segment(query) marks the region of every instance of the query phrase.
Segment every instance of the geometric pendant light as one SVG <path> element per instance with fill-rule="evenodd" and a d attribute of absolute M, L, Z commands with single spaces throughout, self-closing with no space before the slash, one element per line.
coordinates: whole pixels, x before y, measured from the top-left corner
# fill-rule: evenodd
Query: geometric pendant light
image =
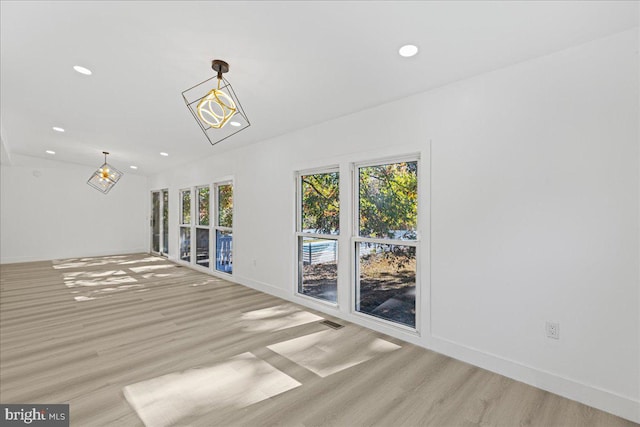
<path fill-rule="evenodd" d="M 87 182 L 89 185 L 105 194 L 107 194 L 111 189 L 119 180 L 122 177 L 123 173 L 107 163 L 107 158 L 108 152 L 103 152 L 105 157 L 104 164 L 93 173 Z"/>
<path fill-rule="evenodd" d="M 229 71 L 229 64 L 221 60 L 212 60 L 212 69 L 216 72 L 216 76 L 206 80 L 182 92 L 183 99 L 189 110 L 211 144 L 214 145 L 249 127 L 250 123 L 230 83 L 222 76 Z M 218 80 L 212 83 L 213 78 Z"/>

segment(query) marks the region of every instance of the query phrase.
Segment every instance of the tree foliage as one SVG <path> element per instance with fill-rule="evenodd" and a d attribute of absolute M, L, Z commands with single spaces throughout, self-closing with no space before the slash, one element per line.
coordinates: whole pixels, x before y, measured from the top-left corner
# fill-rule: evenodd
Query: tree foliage
<path fill-rule="evenodd" d="M 337 234 L 339 231 L 339 172 L 325 173 L 301 176 L 302 203 L 302 229 L 324 234 Z"/>
<path fill-rule="evenodd" d="M 218 185 L 218 225 L 224 227 L 232 227 L 233 223 L 233 186 L 230 184 L 223 185 Z"/>
<path fill-rule="evenodd" d="M 415 239 L 417 219 L 417 162 L 402 162 L 389 164 L 363 167 L 359 168 L 359 235 L 365 237 Z M 339 230 L 339 172 L 305 175 L 301 177 L 302 203 L 302 229 L 325 234 L 337 234 Z"/>
<path fill-rule="evenodd" d="M 209 225 L 209 187 L 202 187 L 197 189 L 198 203 L 198 225 Z"/>
<path fill-rule="evenodd" d="M 416 239 L 417 209 L 417 162 L 403 162 L 390 164 L 371 166 L 359 168 L 359 235 L 365 237 L 405 239 L 410 240 Z M 377 258 L 381 257 L 389 262 L 399 270 L 403 268 L 415 258 L 415 247 L 399 245 L 378 245 L 373 245 L 374 252 L 367 257 Z"/>
<path fill-rule="evenodd" d="M 391 164 L 363 167 L 359 169 L 359 235 L 366 237 L 415 239 L 415 235 L 417 220 L 417 162 L 403 162 Z"/>
<path fill-rule="evenodd" d="M 183 191 L 181 192 L 182 200 L 182 223 L 185 224 L 190 224 L 191 201 L 191 195 L 190 191 L 186 190 L 188 191 Z"/>

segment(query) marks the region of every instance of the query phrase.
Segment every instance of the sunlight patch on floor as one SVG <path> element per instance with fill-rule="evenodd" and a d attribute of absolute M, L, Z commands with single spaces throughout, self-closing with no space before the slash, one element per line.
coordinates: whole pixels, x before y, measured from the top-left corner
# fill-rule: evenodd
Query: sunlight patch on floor
<path fill-rule="evenodd" d="M 402 348 L 397 345 L 385 340 L 371 336 L 369 332 L 354 327 L 347 327 L 339 330 L 330 330 L 318 332 L 268 346 L 267 348 L 279 354 L 322 377 L 325 377 L 348 368 L 352 367 L 378 356 Z"/>
<path fill-rule="evenodd" d="M 169 263 L 166 258 L 155 256 L 150 256 L 140 259 L 132 260 L 120 262 L 117 263 L 120 265 L 128 265 L 144 263 L 151 262 L 166 262 L 167 264 L 172 266 L 173 265 Z"/>
<path fill-rule="evenodd" d="M 300 383 L 251 353 L 247 352 L 231 358 L 226 361 L 208 367 L 198 368 L 166 375 L 126 386 L 123 390 L 125 397 L 146 425 L 159 427 L 175 425 L 186 419 L 217 410 L 242 408 L 264 400 L 300 386 Z"/>
<path fill-rule="evenodd" d="M 196 287 L 203 286 L 211 284 L 217 284 L 221 282 L 221 280 L 219 279 L 205 279 L 205 280 L 191 284 L 190 286 L 192 287 Z"/>
<path fill-rule="evenodd" d="M 98 266 L 105 265 L 111 263 L 119 263 L 125 258 L 129 257 L 125 255 L 120 255 L 116 256 L 94 257 L 74 258 L 58 260 L 52 260 L 53 269 L 82 268 L 80 267 Z"/>
<path fill-rule="evenodd" d="M 131 283 L 136 283 L 138 280 L 130 276 L 120 276 L 118 277 L 112 277 L 89 279 L 74 279 L 70 280 L 65 277 L 64 280 L 65 285 L 70 288 L 79 287 L 111 286 L 115 285 L 119 285 Z"/>
<path fill-rule="evenodd" d="M 84 271 L 68 272 L 63 273 L 64 280 L 68 280 L 82 278 L 92 278 L 112 276 L 124 275 L 128 274 L 122 270 L 107 270 L 109 271 L 95 272 L 88 272 Z"/>
<path fill-rule="evenodd" d="M 242 314 L 241 323 L 243 331 L 252 332 L 278 331 L 284 329 L 302 325 L 323 320 L 323 318 L 309 312 L 302 310 L 298 307 L 288 304 L 284 304 L 276 306 L 248 312 Z"/>
<path fill-rule="evenodd" d="M 153 271 L 165 269 L 175 267 L 173 264 L 162 264 L 158 265 L 148 265 L 137 267 L 129 267 L 129 271 L 130 270 L 136 273 L 140 273 Z M 125 263 L 120 263 L 123 264 Z"/>
<path fill-rule="evenodd" d="M 175 264 L 169 262 L 165 257 L 137 255 L 130 255 L 98 257 L 74 258 L 52 261 L 53 268 L 68 270 L 62 272 L 63 281 L 66 287 L 70 289 L 75 301 L 90 301 L 128 291 L 137 293 L 148 290 L 146 286 L 150 280 L 184 276 L 187 273 L 179 269 L 175 269 Z M 113 266 L 117 268 L 109 270 L 104 269 Z M 93 266 L 104 266 L 103 268 L 97 269 Z"/>
<path fill-rule="evenodd" d="M 141 275 L 141 277 L 144 279 L 163 278 L 174 276 L 176 276 L 170 273 L 146 273 Z"/>

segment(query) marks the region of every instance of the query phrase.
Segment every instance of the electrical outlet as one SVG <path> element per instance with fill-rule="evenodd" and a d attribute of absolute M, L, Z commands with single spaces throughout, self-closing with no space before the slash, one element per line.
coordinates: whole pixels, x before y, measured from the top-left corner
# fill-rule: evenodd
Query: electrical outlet
<path fill-rule="evenodd" d="M 548 338 L 557 339 L 559 339 L 559 323 L 557 322 L 551 322 L 547 321 L 546 324 L 546 334 Z"/>

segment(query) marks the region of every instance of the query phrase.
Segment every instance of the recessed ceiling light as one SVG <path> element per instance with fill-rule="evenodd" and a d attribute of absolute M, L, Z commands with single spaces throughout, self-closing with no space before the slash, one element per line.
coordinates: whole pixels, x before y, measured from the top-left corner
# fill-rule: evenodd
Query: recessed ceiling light
<path fill-rule="evenodd" d="M 59 132 L 65 132 L 65 129 L 60 127 L 54 127 L 56 126 L 52 127 L 53 130 Z"/>
<path fill-rule="evenodd" d="M 164 152 L 160 152 L 160 155 L 163 156 L 168 156 L 168 153 Z"/>
<path fill-rule="evenodd" d="M 92 71 L 84 67 L 77 65 L 76 65 L 72 68 L 79 73 L 86 75 L 91 75 L 92 73 Z"/>
<path fill-rule="evenodd" d="M 231 126 L 238 127 L 242 125 L 240 123 L 235 121 L 231 121 L 230 124 Z"/>
<path fill-rule="evenodd" d="M 56 154 L 55 153 L 55 151 L 50 150 L 46 150 L 46 153 L 52 155 Z"/>
<path fill-rule="evenodd" d="M 130 168 L 133 169 L 138 169 L 138 167 L 133 165 L 131 165 Z"/>
<path fill-rule="evenodd" d="M 417 54 L 418 50 L 417 46 L 413 45 L 404 45 L 398 51 L 401 56 L 406 57 L 411 57 Z"/>

